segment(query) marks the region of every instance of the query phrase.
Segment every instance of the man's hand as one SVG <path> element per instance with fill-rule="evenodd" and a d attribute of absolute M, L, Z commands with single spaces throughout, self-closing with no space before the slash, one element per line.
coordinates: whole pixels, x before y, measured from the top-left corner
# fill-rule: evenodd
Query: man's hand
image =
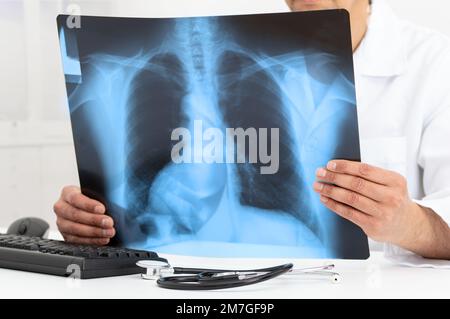
<path fill-rule="evenodd" d="M 79 244 L 106 245 L 115 234 L 115 232 L 112 218 L 105 215 L 105 206 L 101 203 L 95 200 L 89 198 L 83 195 L 78 187 L 74 186 L 67 186 L 62 191 L 60 198 L 54 205 L 54 211 L 57 216 L 57 226 L 66 241 Z"/>
<path fill-rule="evenodd" d="M 361 227 L 366 234 L 374 240 L 391 243 L 409 249 L 413 248 L 412 241 L 417 240 L 422 229 L 419 225 L 425 221 L 425 210 L 409 198 L 406 179 L 398 173 L 371 166 L 367 164 L 342 160 L 334 160 L 329 162 L 326 168 L 319 168 L 316 173 L 317 180 L 314 184 L 314 190 L 321 195 L 320 199 L 330 210 Z"/>

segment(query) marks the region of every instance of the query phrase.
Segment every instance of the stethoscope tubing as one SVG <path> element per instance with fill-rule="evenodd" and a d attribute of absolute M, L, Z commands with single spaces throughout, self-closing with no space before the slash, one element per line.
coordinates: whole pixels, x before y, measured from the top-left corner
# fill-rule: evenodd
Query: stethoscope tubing
<path fill-rule="evenodd" d="M 192 275 L 178 276 L 172 276 L 162 277 L 157 280 L 158 286 L 162 288 L 180 290 L 213 290 L 226 289 L 245 286 L 263 282 L 287 273 L 293 269 L 293 264 L 290 263 L 274 267 L 258 269 L 245 270 L 235 270 L 188 268 L 174 267 L 174 274 L 184 274 L 188 273 Z M 249 274 L 254 272 L 254 275 L 249 276 L 244 279 L 239 278 L 239 273 L 243 272 Z M 236 273 L 234 274 L 219 276 L 213 276 L 216 274 L 220 274 L 223 273 Z"/>
<path fill-rule="evenodd" d="M 292 265 L 291 269 L 292 269 L 294 264 L 290 263 L 288 264 L 266 268 L 254 269 L 249 269 L 241 270 L 243 269 L 238 270 L 234 269 L 235 270 L 227 269 L 220 269 L 198 268 L 193 268 L 177 267 L 173 267 L 174 271 L 174 274 L 209 274 L 207 273 L 215 274 L 227 272 L 255 272 L 253 273 L 260 272 L 269 272 L 277 270 L 284 266 L 288 265 Z"/>

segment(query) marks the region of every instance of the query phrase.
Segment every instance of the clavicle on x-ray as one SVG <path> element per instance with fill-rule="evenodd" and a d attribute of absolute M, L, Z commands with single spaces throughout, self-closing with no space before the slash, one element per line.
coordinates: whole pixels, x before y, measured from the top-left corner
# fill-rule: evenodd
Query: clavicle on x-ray
<path fill-rule="evenodd" d="M 79 28 L 68 27 L 69 16 L 58 17 L 61 45 L 80 179 L 83 192 L 105 203 L 117 229 L 116 244 L 168 253 L 206 256 L 352 258 L 367 258 L 367 239 L 360 229 L 329 211 L 312 190 L 316 169 L 336 158 L 359 160 L 360 156 L 349 21 L 346 11 L 336 10 L 323 12 L 188 18 L 140 19 L 134 18 L 81 17 Z"/>

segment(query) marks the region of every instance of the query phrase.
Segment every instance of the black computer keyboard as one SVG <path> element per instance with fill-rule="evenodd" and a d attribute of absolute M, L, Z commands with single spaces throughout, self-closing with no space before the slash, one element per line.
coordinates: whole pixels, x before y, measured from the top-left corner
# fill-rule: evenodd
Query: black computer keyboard
<path fill-rule="evenodd" d="M 13 235 L 4 235 L 0 234 L 0 268 L 5 268 L 63 276 L 70 276 L 82 279 L 105 277 L 123 275 L 142 273 L 143 269 L 135 265 L 138 260 L 156 260 L 168 262 L 167 260 L 160 257 L 154 252 L 134 250 L 107 246 L 103 247 L 71 244 L 60 241 L 23 236 Z"/>

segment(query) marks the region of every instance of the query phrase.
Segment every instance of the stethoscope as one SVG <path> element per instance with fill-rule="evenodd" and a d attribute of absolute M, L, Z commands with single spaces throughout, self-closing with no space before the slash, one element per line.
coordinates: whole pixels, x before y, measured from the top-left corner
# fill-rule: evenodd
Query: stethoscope
<path fill-rule="evenodd" d="M 143 279 L 152 280 L 156 280 L 157 285 L 162 288 L 182 290 L 212 290 L 232 288 L 250 285 L 266 281 L 285 274 L 309 276 L 317 278 L 321 278 L 329 280 L 333 283 L 339 283 L 341 279 L 340 273 L 329 271 L 335 269 L 333 264 L 317 267 L 295 269 L 292 263 L 285 264 L 273 267 L 247 270 L 204 269 L 198 268 L 194 268 L 172 267 L 168 262 L 153 260 L 143 260 L 136 263 L 138 266 L 146 269 L 146 273 L 141 275 Z"/>

